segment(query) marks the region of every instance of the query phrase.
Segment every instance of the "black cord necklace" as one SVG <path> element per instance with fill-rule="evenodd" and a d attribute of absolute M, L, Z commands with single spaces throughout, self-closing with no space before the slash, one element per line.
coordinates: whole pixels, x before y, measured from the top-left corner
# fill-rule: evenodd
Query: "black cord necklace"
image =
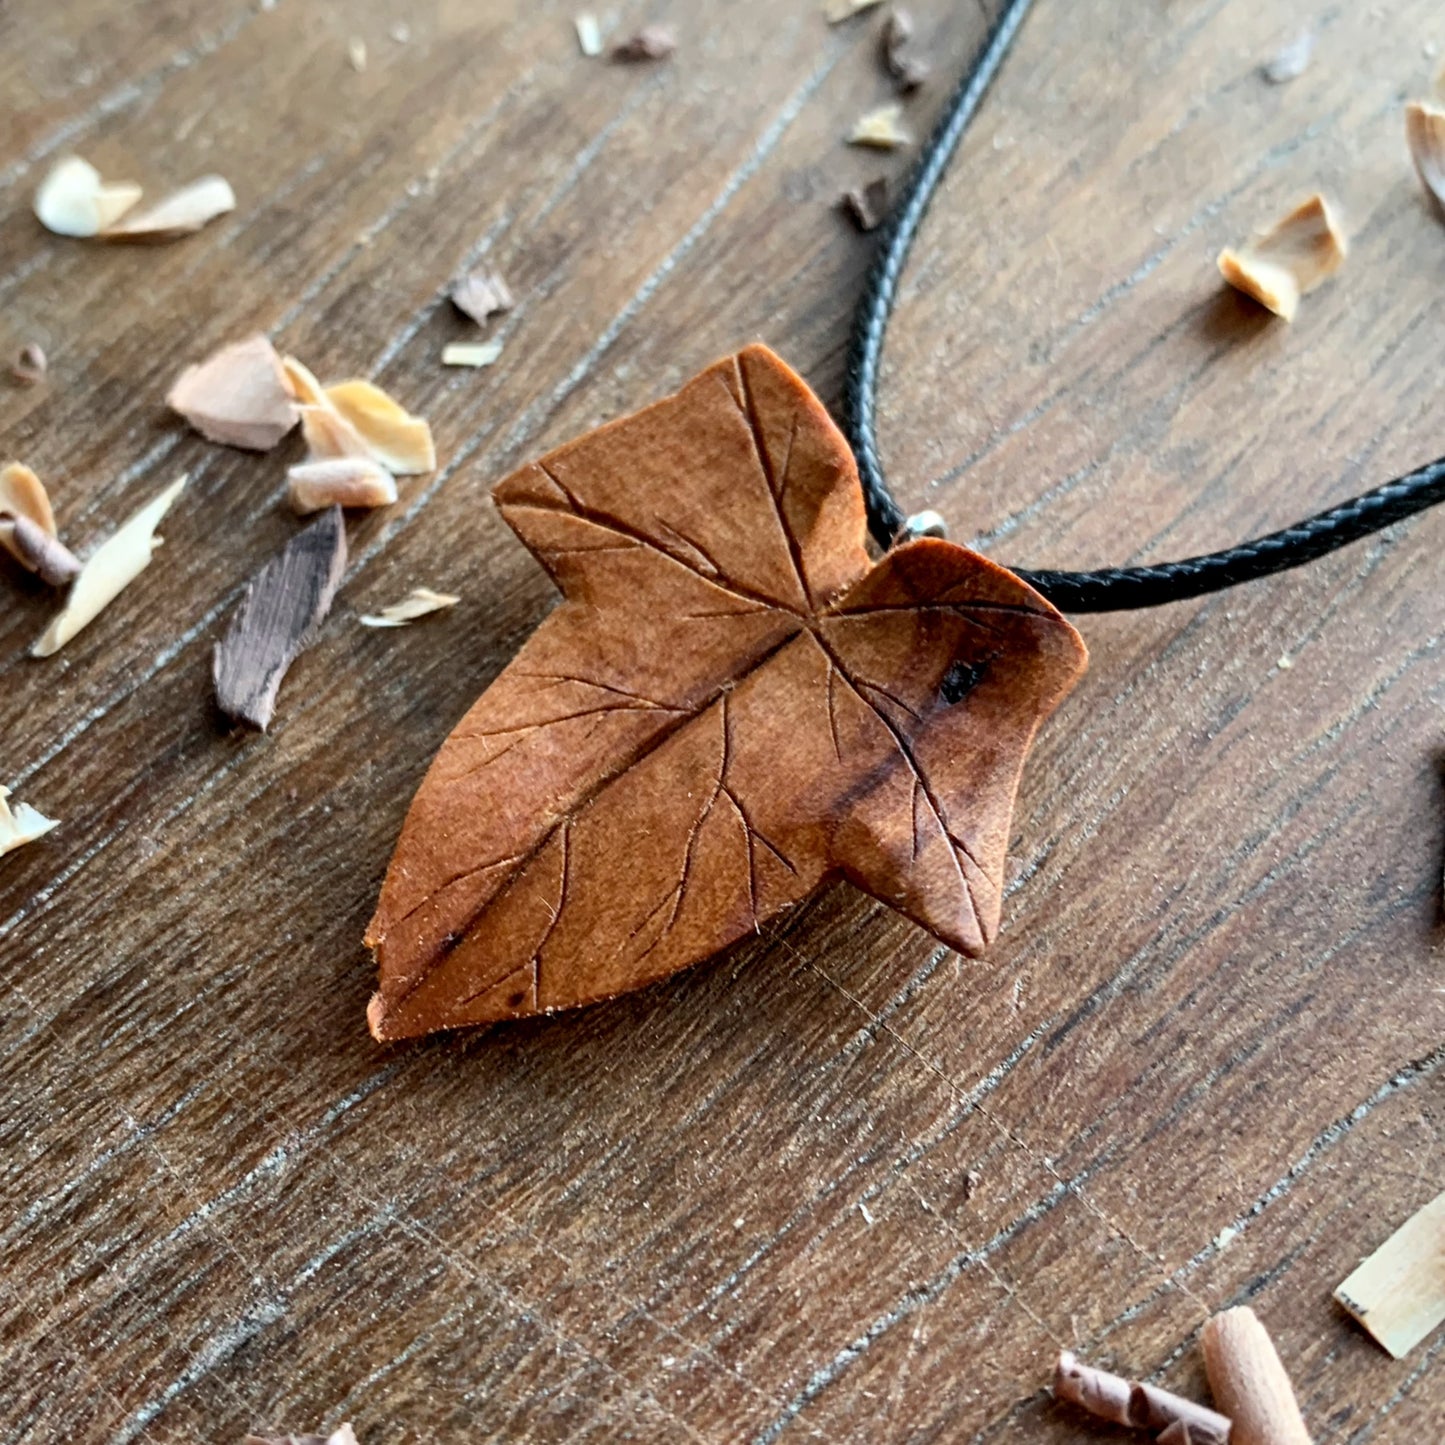
<path fill-rule="evenodd" d="M 1445 501 L 1445 462 L 1444 458 L 1286 528 L 1221 551 L 1145 567 L 1108 568 L 1084 572 L 1010 569 L 1064 611 L 1097 612 L 1141 608 L 1190 598 L 1297 567 Z M 872 535 L 886 549 L 907 532 L 908 519 L 886 485 L 875 432 L 876 391 L 881 354 L 901 275 L 922 221 L 945 172 L 1033 1 L 1009 0 L 981 51 L 955 90 L 880 238 L 879 249 L 856 314 L 844 398 L 844 426 L 855 452 Z"/>

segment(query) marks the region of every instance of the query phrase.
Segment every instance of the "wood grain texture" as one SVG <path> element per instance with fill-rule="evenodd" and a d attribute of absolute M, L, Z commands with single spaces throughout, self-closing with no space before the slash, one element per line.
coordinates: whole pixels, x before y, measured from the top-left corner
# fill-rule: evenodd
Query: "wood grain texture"
<path fill-rule="evenodd" d="M 1445 1415 L 1439 1340 L 1393 1363 L 1329 1302 L 1332 1286 L 1441 1184 L 1445 1001 L 1440 975 L 1442 621 L 1438 563 L 1445 517 L 1427 516 L 1285 578 L 1161 611 L 1085 620 L 1092 672 L 1041 736 L 1019 799 L 1002 933 L 986 960 L 965 962 L 877 903 L 835 888 L 714 964 L 596 1010 L 419 1045 L 378 1048 L 359 1025 L 374 975 L 360 938 L 405 808 L 435 747 L 553 605 L 551 585 L 486 500 L 490 484 L 527 459 L 676 386 L 716 356 L 764 338 L 832 402 L 868 241 L 831 209 L 839 192 L 897 164 L 841 145 L 856 116 L 889 96 L 867 20 L 828 30 L 812 2 L 622 5 L 618 31 L 672 24 L 679 51 L 651 68 L 584 62 L 565 5 L 424 0 L 397 44 L 392 4 L 163 0 L 138 8 L 22 0 L 0 14 L 0 345 L 44 347 L 48 382 L 0 392 L 6 448 L 47 480 L 63 538 L 83 551 L 183 469 L 193 473 L 154 565 L 54 661 L 24 658 L 54 599 L 6 561 L 0 624 L 2 781 L 63 826 L 0 863 L 1 1440 L 216 1441 L 353 1420 L 363 1443 L 454 1438 L 1079 1442 L 1098 1436 L 1043 1393 L 1057 1349 L 1198 1395 L 1198 1329 L 1213 1309 L 1247 1301 L 1268 1321 L 1316 1441 L 1344 1445 L 1439 1438 Z M 1439 9 L 1176 0 L 1150 7 L 1040 2 L 926 224 L 884 359 L 882 449 L 906 507 L 932 506 L 1001 562 L 1083 566 L 1216 547 L 1367 486 L 1441 451 L 1434 340 L 1445 322 L 1445 237 L 1410 168 L 1399 108 L 1430 85 Z M 209 708 L 209 653 L 247 578 L 295 532 L 283 475 L 299 439 L 260 459 L 205 445 L 163 409 L 179 364 L 258 329 L 325 376 L 368 375 L 433 424 L 441 467 L 402 484 L 398 506 L 351 523 L 351 572 L 266 738 L 223 736 Z M 47 161 L 68 148 L 159 193 L 208 170 L 232 180 L 239 209 L 165 248 L 105 248 L 41 234 L 27 200 Z M 1220 289 L 1212 257 L 1318 187 L 1339 201 L 1353 252 L 1286 328 Z M 485 263 L 514 289 L 500 364 L 461 376 L 439 366 L 441 347 L 474 332 L 446 300 L 454 276 Z M 954 74 L 982 35 L 981 7 L 917 2 L 920 50 Z M 353 620 L 421 583 L 465 598 L 426 627 L 378 634 Z M 1262 83 L 1256 66 L 1308 22 L 1321 36 L 1312 67 L 1285 87 Z M 922 134 L 938 92 L 911 101 Z"/>

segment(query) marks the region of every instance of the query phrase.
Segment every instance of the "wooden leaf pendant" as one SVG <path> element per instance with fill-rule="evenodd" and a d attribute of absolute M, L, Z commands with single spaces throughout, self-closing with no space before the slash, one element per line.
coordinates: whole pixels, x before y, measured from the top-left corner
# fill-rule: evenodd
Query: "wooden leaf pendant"
<path fill-rule="evenodd" d="M 580 1006 L 639 987 L 710 956 L 841 874 L 963 953 L 979 955 L 997 930 L 1012 806 L 1024 757 L 1038 728 L 1085 669 L 1083 641 L 1058 612 L 1010 572 L 949 541 L 923 539 L 897 547 L 874 565 L 865 550 L 865 512 L 852 454 L 808 387 L 768 349 L 755 345 L 710 367 L 673 397 L 567 444 L 501 482 L 493 492 L 504 518 L 557 582 L 564 599 L 448 737 L 414 799 L 367 935 L 381 974 L 367 1016 L 381 1040 Z"/>

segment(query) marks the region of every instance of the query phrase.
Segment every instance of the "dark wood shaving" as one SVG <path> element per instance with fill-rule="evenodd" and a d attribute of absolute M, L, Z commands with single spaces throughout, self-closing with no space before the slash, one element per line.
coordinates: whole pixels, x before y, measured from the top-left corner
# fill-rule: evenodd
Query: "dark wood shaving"
<path fill-rule="evenodd" d="M 671 55 L 677 49 L 677 42 L 674 34 L 669 28 L 661 26 L 644 26 L 626 39 L 614 45 L 611 54 L 613 60 L 625 62 L 645 62 L 661 60 Z"/>
<path fill-rule="evenodd" d="M 492 315 L 510 310 L 514 304 L 513 297 L 505 281 L 497 271 L 488 269 L 477 269 L 466 274 L 453 284 L 451 298 L 454 306 L 465 315 L 479 324 L 484 324 Z"/>
<path fill-rule="evenodd" d="M 860 231 L 869 232 L 875 229 L 886 216 L 888 203 L 888 183 L 885 177 L 878 177 L 861 187 L 850 189 L 841 196 L 839 204 L 854 222 Z"/>
<path fill-rule="evenodd" d="M 879 54 L 884 67 L 901 93 L 911 93 L 923 85 L 929 73 L 928 63 L 908 50 L 914 34 L 913 18 L 907 11 L 898 7 L 891 7 L 879 33 Z"/>
<path fill-rule="evenodd" d="M 334 506 L 290 541 L 284 549 L 255 575 L 214 656 L 213 671 L 218 706 L 226 716 L 264 732 L 273 714 L 277 694 L 289 666 L 313 638 L 329 611 L 348 559 L 341 507 Z"/>
<path fill-rule="evenodd" d="M 81 563 L 65 545 L 28 517 L 18 516 L 0 521 L 7 546 L 22 564 L 35 573 L 48 585 L 57 587 L 68 585 L 81 571 Z"/>
<path fill-rule="evenodd" d="M 37 343 L 31 342 L 22 347 L 11 366 L 12 377 L 26 385 L 36 385 L 46 377 L 48 365 L 45 353 Z"/>

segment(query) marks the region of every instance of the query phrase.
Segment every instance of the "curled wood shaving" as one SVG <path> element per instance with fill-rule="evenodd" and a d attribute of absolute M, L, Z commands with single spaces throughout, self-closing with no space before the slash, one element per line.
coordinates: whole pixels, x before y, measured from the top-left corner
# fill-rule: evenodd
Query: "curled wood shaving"
<path fill-rule="evenodd" d="M 889 103 L 865 114 L 858 120 L 848 138 L 850 144 L 883 149 L 892 149 L 911 143 L 912 137 L 901 125 L 902 107 L 899 103 Z"/>
<path fill-rule="evenodd" d="M 223 714 L 264 732 L 273 714 L 277 695 L 289 666 L 312 640 L 329 610 L 344 573 L 347 551 L 341 508 L 333 506 L 296 536 L 254 576 L 214 655 L 213 672 L 217 702 Z"/>
<path fill-rule="evenodd" d="M 671 55 L 677 49 L 677 42 L 674 34 L 668 27 L 652 25 L 642 27 L 629 37 L 614 46 L 611 53 L 613 60 L 623 62 L 645 62 L 661 60 Z"/>
<path fill-rule="evenodd" d="M 57 826 L 57 821 L 45 817 L 32 807 L 24 803 L 16 804 L 12 809 L 7 800 L 11 795 L 10 789 L 0 785 L 0 856 L 36 840 Z"/>
<path fill-rule="evenodd" d="M 493 365 L 500 357 L 504 346 L 499 339 L 483 343 L 455 343 L 447 345 L 442 352 L 443 365 L 477 368 Z"/>
<path fill-rule="evenodd" d="M 359 618 L 361 625 L 373 628 L 392 628 L 405 625 L 419 618 L 456 605 L 461 599 L 456 595 L 439 593 L 424 587 L 414 588 L 403 600 L 383 608 L 379 613 L 364 615 Z"/>
<path fill-rule="evenodd" d="M 32 657 L 52 656 L 109 605 L 148 565 L 154 548 L 161 543 L 154 530 L 185 486 L 188 478 L 183 476 L 137 512 L 82 565 L 65 606 L 31 650 Z"/>
<path fill-rule="evenodd" d="M 839 24 L 858 14 L 876 6 L 882 0 L 825 0 L 823 7 L 824 16 L 829 24 Z"/>
<path fill-rule="evenodd" d="M 1411 155 L 1421 180 L 1434 199 L 1441 207 L 1445 207 L 1445 111 L 1425 102 L 1411 102 L 1406 107 L 1406 132 Z"/>
<path fill-rule="evenodd" d="M 304 435 L 313 460 L 369 456 L 393 475 L 413 475 L 435 469 L 435 449 L 427 422 L 409 413 L 380 388 L 367 381 L 353 379 L 323 388 L 308 367 L 289 355 L 280 361 L 289 394 L 299 407 Z"/>
<path fill-rule="evenodd" d="M 0 472 L 0 515 L 29 519 L 51 536 L 57 535 L 52 508 L 45 487 L 31 469 L 18 462 L 10 462 Z"/>
<path fill-rule="evenodd" d="M 362 440 L 373 458 L 395 475 L 414 475 L 434 470 L 436 463 L 434 445 L 426 420 L 411 414 L 380 388 L 367 381 L 355 379 L 327 387 L 324 394 L 327 403 Z"/>
<path fill-rule="evenodd" d="M 116 223 L 142 196 L 142 188 L 129 182 L 106 183 L 96 169 L 78 156 L 67 156 L 56 162 L 41 183 L 34 200 L 35 214 L 44 226 L 53 233 L 73 237 L 94 237 Z"/>
<path fill-rule="evenodd" d="M 358 73 L 366 71 L 368 54 L 365 40 L 360 37 L 352 37 L 348 43 L 348 58 L 351 68 Z"/>
<path fill-rule="evenodd" d="M 581 12 L 574 18 L 574 25 L 581 53 L 588 58 L 600 56 L 603 50 L 603 41 L 598 21 L 595 15 L 589 12 Z"/>
<path fill-rule="evenodd" d="M 44 379 L 48 370 L 48 362 L 44 351 L 37 343 L 31 342 L 23 346 L 11 366 L 11 373 L 18 380 L 27 385 L 36 385 Z"/>
<path fill-rule="evenodd" d="M 504 279 L 494 270 L 477 268 L 455 282 L 451 291 L 451 300 L 456 308 L 478 324 L 484 324 L 492 315 L 510 310 L 514 304 L 512 295 Z"/>
<path fill-rule="evenodd" d="M 280 359 L 284 382 L 290 397 L 302 406 L 322 406 L 326 405 L 324 389 L 311 371 L 295 357 L 288 355 Z"/>
<path fill-rule="evenodd" d="M 266 336 L 259 334 L 222 348 L 203 361 L 184 369 L 167 395 L 167 404 L 205 437 L 215 442 L 255 451 L 271 450 L 296 424 L 299 415 L 280 359 Z"/>
<path fill-rule="evenodd" d="M 1409 1218 L 1335 1289 L 1335 1298 L 1394 1359 L 1402 1359 L 1445 1320 L 1445 1193 L 1440 1194 Z"/>
<path fill-rule="evenodd" d="M 310 461 L 291 467 L 287 474 L 289 500 L 293 510 L 302 515 L 321 510 L 334 504 L 347 508 L 374 508 L 395 503 L 398 495 L 394 477 L 369 456 L 346 456 Z"/>
<path fill-rule="evenodd" d="M 1293 320 L 1300 298 L 1316 288 L 1342 265 L 1347 253 L 1346 243 L 1323 195 L 1315 194 L 1270 229 L 1236 250 L 1227 248 L 1218 255 L 1217 266 L 1228 284 L 1256 299 L 1269 310 L 1287 320 Z"/>
<path fill-rule="evenodd" d="M 59 539 L 46 490 L 32 470 L 13 461 L 0 470 L 0 545 L 24 567 L 52 586 L 64 586 L 80 572 L 80 563 Z"/>
<path fill-rule="evenodd" d="M 1267 81 L 1277 85 L 1286 83 L 1303 74 L 1312 60 L 1316 44 L 1316 37 L 1312 31 L 1306 30 L 1287 43 L 1261 65 L 1260 72 Z"/>
<path fill-rule="evenodd" d="M 221 175 L 207 175 L 173 193 L 155 205 L 127 214 L 123 220 L 102 230 L 101 237 L 110 240 L 165 241 L 197 232 L 214 219 L 235 209 L 236 197 L 229 183 Z"/>
<path fill-rule="evenodd" d="M 887 214 L 888 186 L 886 178 L 878 177 L 860 188 L 855 188 L 845 191 L 839 203 L 861 231 L 870 232 L 878 226 Z"/>

